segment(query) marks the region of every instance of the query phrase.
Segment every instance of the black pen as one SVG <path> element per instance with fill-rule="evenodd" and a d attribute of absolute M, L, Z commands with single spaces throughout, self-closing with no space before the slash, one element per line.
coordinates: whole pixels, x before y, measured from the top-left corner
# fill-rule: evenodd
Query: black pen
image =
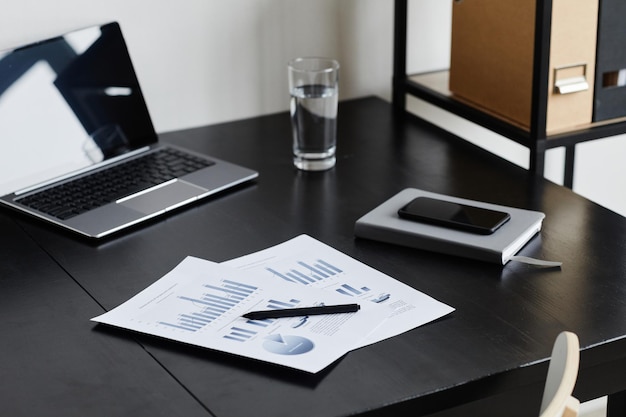
<path fill-rule="evenodd" d="M 255 311 L 246 313 L 242 317 L 253 320 L 259 320 L 275 318 L 292 317 L 327 314 L 348 313 L 357 312 L 361 307 L 357 304 L 345 304 L 341 305 L 336 305 L 308 307 L 300 308 L 278 309 L 259 311 Z"/>

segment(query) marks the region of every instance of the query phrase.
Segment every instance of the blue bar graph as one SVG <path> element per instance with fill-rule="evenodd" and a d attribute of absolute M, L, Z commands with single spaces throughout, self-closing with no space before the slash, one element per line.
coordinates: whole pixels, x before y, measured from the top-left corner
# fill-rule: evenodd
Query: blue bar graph
<path fill-rule="evenodd" d="M 293 308 L 297 306 L 300 302 L 300 300 L 294 299 L 287 301 L 281 301 L 273 299 L 267 300 L 266 307 L 268 309 L 278 309 Z M 262 320 L 248 320 L 247 323 L 255 326 L 266 327 L 273 323 L 276 319 L 264 319 Z"/>
<path fill-rule="evenodd" d="M 303 267 L 307 270 L 310 271 L 311 276 L 312 276 L 317 279 L 320 279 L 327 278 L 331 275 L 325 273 L 324 270 L 315 266 L 312 266 L 304 262 L 300 261 L 299 260 L 298 264 Z"/>
<path fill-rule="evenodd" d="M 342 270 L 328 263 L 323 260 L 318 260 L 319 264 L 324 266 L 335 272 L 335 273 L 339 273 L 343 272 Z"/>
<path fill-rule="evenodd" d="M 263 327 L 267 327 L 272 323 L 274 322 L 274 319 L 265 319 L 263 320 L 247 320 L 246 323 L 254 326 Z"/>
<path fill-rule="evenodd" d="M 300 302 L 300 300 L 292 299 L 287 302 L 286 302 L 270 299 L 267 304 L 266 307 L 269 309 L 276 309 L 293 308 L 297 306 Z"/>
<path fill-rule="evenodd" d="M 159 322 L 157 323 L 166 326 L 183 330 L 186 330 L 194 332 L 202 328 L 202 326 L 198 326 L 181 323 L 182 324 L 175 324 L 167 322 Z"/>
<path fill-rule="evenodd" d="M 343 284 L 337 289 L 335 290 L 341 294 L 349 296 L 355 296 L 360 295 L 369 291 L 370 291 L 370 289 L 366 287 L 362 287 L 359 289 L 357 289 L 347 284 Z"/>
<path fill-rule="evenodd" d="M 193 332 L 200 330 L 213 322 L 229 311 L 255 292 L 257 287 L 229 280 L 222 280 L 221 285 L 203 285 L 205 291 L 195 296 L 178 296 L 178 300 L 189 302 L 187 312 L 179 314 L 173 321 L 161 321 L 158 323 L 171 328 Z M 240 335 L 234 337 L 243 337 Z"/>
<path fill-rule="evenodd" d="M 240 342 L 244 342 L 248 340 L 256 334 L 257 332 L 239 327 L 232 327 L 229 334 L 223 336 L 224 338 Z"/>
<path fill-rule="evenodd" d="M 321 259 L 317 259 L 317 260 L 310 262 L 299 260 L 292 266 L 280 271 L 276 268 L 267 267 L 266 270 L 271 273 L 271 274 L 289 282 L 307 285 L 333 277 L 343 272 L 341 269 Z"/>
<path fill-rule="evenodd" d="M 286 273 L 287 276 L 297 282 L 307 285 L 321 279 L 321 278 L 316 277 L 314 276 L 310 277 L 297 270 L 291 270 L 290 272 Z"/>

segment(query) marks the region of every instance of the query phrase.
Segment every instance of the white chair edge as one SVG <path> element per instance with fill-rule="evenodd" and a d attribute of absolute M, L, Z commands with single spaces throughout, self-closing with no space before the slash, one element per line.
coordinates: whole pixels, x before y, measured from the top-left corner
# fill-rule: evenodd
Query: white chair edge
<path fill-rule="evenodd" d="M 554 344 L 551 357 L 540 411 L 540 417 L 555 417 L 559 416 L 568 417 L 573 417 L 578 415 L 580 402 L 572 396 L 573 390 L 577 380 L 580 356 L 578 336 L 574 333 L 565 331 L 559 334 L 556 339 Z"/>

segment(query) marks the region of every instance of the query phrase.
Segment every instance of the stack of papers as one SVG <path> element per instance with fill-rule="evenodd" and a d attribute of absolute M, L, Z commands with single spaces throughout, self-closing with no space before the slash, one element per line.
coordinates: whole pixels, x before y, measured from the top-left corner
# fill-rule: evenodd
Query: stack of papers
<path fill-rule="evenodd" d="M 189 256 L 162 278 L 120 306 L 91 320 L 98 322 L 211 349 L 222 351 L 313 373 L 318 372 L 352 350 L 397 335 L 446 315 L 454 309 L 306 235 L 302 235 L 276 246 L 220 264 Z M 359 312 L 258 320 L 245 319 L 241 316 L 251 311 L 340 304 L 359 303 Z"/>

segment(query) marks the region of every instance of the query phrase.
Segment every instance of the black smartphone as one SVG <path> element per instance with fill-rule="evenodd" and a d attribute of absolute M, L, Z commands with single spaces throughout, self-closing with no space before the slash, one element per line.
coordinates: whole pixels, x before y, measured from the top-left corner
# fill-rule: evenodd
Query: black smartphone
<path fill-rule="evenodd" d="M 400 209 L 398 211 L 398 215 L 402 218 L 466 231 L 485 235 L 492 234 L 511 218 L 508 213 L 440 200 L 427 197 L 417 197 Z"/>

